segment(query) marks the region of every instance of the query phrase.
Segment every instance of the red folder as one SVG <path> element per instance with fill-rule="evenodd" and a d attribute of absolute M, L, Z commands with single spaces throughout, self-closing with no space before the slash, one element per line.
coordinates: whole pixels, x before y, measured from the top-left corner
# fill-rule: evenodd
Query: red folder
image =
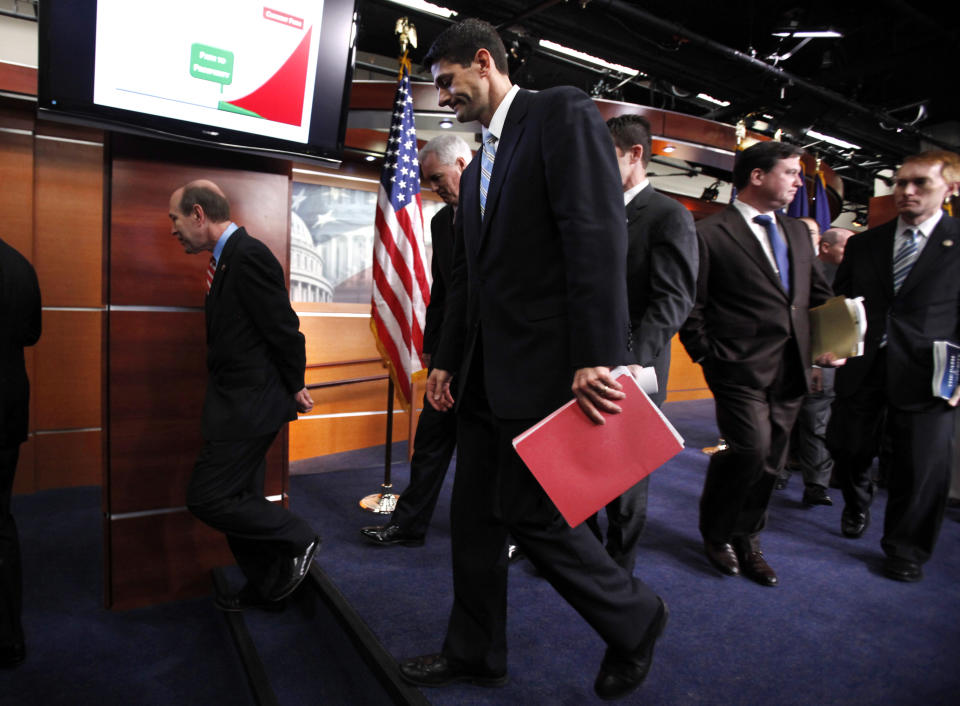
<path fill-rule="evenodd" d="M 683 439 L 624 367 L 614 371 L 627 397 L 616 402 L 622 409 L 621 414 L 604 415 L 606 424 L 598 425 L 589 420 L 574 399 L 514 439 L 513 446 L 571 527 L 576 526 L 680 452 L 683 447 Z"/>

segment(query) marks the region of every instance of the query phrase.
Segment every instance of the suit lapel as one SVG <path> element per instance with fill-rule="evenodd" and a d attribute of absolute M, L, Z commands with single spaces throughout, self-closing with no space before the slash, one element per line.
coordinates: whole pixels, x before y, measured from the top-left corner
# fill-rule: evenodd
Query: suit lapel
<path fill-rule="evenodd" d="M 957 234 L 952 232 L 954 223 L 945 214 L 928 238 L 928 241 L 911 269 L 898 294 L 907 292 L 926 278 L 929 273 L 936 268 L 936 263 L 943 257 L 945 249 L 957 246 L 956 240 Z M 891 247 L 887 249 L 891 259 L 891 265 L 888 270 L 892 269 L 892 242 Z M 950 241 L 950 246 L 945 245 L 945 241 Z M 892 282 L 892 270 L 889 278 Z"/>
<path fill-rule="evenodd" d="M 788 298 L 787 294 L 756 237 L 738 210 L 730 205 L 721 215 L 721 226 L 755 263 L 761 271 L 784 297 Z M 778 222 L 778 228 L 783 228 Z"/>
<path fill-rule="evenodd" d="M 654 191 L 653 185 L 648 185 L 629 202 L 626 207 L 626 215 L 627 223 L 631 224 L 642 216 L 643 212 L 648 206 Z"/>
<path fill-rule="evenodd" d="M 526 115 L 530 92 L 521 90 L 516 95 L 507 114 L 502 135 L 498 143 L 486 201 L 483 222 L 481 228 L 481 242 L 485 238 L 497 206 L 510 164 L 516 151 L 515 149 L 524 131 L 524 119 Z"/>
<path fill-rule="evenodd" d="M 893 278 L 892 269 L 893 253 L 896 219 L 886 226 L 880 226 L 883 230 L 878 233 L 877 241 L 869 250 L 875 272 L 876 281 L 880 284 L 880 288 L 888 300 L 892 300 L 894 295 L 893 288 Z"/>

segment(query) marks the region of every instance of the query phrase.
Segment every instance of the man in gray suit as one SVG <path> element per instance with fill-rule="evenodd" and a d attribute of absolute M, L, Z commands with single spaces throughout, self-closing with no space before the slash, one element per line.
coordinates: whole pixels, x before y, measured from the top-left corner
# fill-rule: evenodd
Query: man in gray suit
<path fill-rule="evenodd" d="M 672 339 L 689 314 L 695 300 L 698 257 L 696 232 L 692 216 L 679 202 L 656 191 L 646 176 L 651 154 L 650 124 L 642 115 L 623 115 L 606 121 L 614 142 L 624 194 L 628 232 L 627 277 L 628 306 L 631 325 L 632 349 L 637 365 L 654 368 L 659 391 L 650 398 L 660 407 L 666 397 Z M 622 566 L 632 572 L 635 562 L 637 544 L 645 526 L 649 476 L 606 506 L 608 524 L 606 550 Z M 586 522 L 602 542 L 602 534 L 595 514 Z"/>

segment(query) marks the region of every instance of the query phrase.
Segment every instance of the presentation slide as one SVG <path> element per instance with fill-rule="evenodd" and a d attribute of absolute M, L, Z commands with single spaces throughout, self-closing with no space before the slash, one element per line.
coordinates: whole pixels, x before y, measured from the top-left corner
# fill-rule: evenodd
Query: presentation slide
<path fill-rule="evenodd" d="M 162 3 L 143 3 L 126 0 L 98 0 L 94 93 L 94 103 L 306 144 L 308 140 L 323 8 L 323 0 L 268 0 L 268 4 L 246 0 L 166 0 Z"/>

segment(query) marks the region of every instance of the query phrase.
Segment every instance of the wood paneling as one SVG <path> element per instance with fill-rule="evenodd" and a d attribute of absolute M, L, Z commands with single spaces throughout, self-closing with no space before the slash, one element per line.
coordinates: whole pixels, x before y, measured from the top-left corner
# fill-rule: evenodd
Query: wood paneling
<path fill-rule="evenodd" d="M 34 96 L 37 94 L 38 78 L 38 73 L 36 68 L 5 62 L 0 62 L 0 90 Z"/>
<path fill-rule="evenodd" d="M 37 430 L 49 430 L 100 427 L 102 423 L 102 344 L 101 340 L 103 313 L 98 311 L 70 311 L 44 310 L 43 315 L 43 334 L 35 347 L 34 404 L 34 419 Z"/>
<path fill-rule="evenodd" d="M 36 461 L 36 490 L 78 486 L 101 485 L 104 472 L 103 455 L 104 435 L 102 431 L 73 431 L 68 432 L 41 434 L 36 436 L 33 443 Z"/>
<path fill-rule="evenodd" d="M 214 567 L 234 564 L 223 534 L 206 527 L 185 510 L 178 510 L 169 513 L 105 521 L 110 571 L 107 599 L 108 608 L 127 609 L 159 602 L 179 600 L 205 595 L 211 592 L 210 570 Z"/>
<path fill-rule="evenodd" d="M 318 419 L 302 418 L 290 425 L 289 458 L 293 461 L 383 444 L 385 440 L 386 428 L 386 413 L 338 418 L 326 418 Z M 407 413 L 402 411 L 395 411 L 393 427 L 393 441 L 402 441 L 407 439 L 409 420 Z"/>
<path fill-rule="evenodd" d="M 101 145 L 67 141 L 57 136 L 61 131 L 46 129 L 46 135 L 38 134 L 36 141 L 35 187 L 37 204 L 35 229 L 36 235 L 36 268 L 45 306 L 73 306 L 100 307 L 103 303 L 103 150 Z M 102 140 L 102 135 L 94 130 L 77 133 L 90 141 Z"/>
<path fill-rule="evenodd" d="M 34 166 L 33 135 L 0 130 L 0 211 L 3 215 L 3 221 L 0 227 L 0 237 L 32 262 L 34 261 L 33 231 L 34 205 L 33 174 Z M 0 128 L 21 131 L 32 131 L 34 126 L 32 116 L 24 111 L 0 110 Z"/>

